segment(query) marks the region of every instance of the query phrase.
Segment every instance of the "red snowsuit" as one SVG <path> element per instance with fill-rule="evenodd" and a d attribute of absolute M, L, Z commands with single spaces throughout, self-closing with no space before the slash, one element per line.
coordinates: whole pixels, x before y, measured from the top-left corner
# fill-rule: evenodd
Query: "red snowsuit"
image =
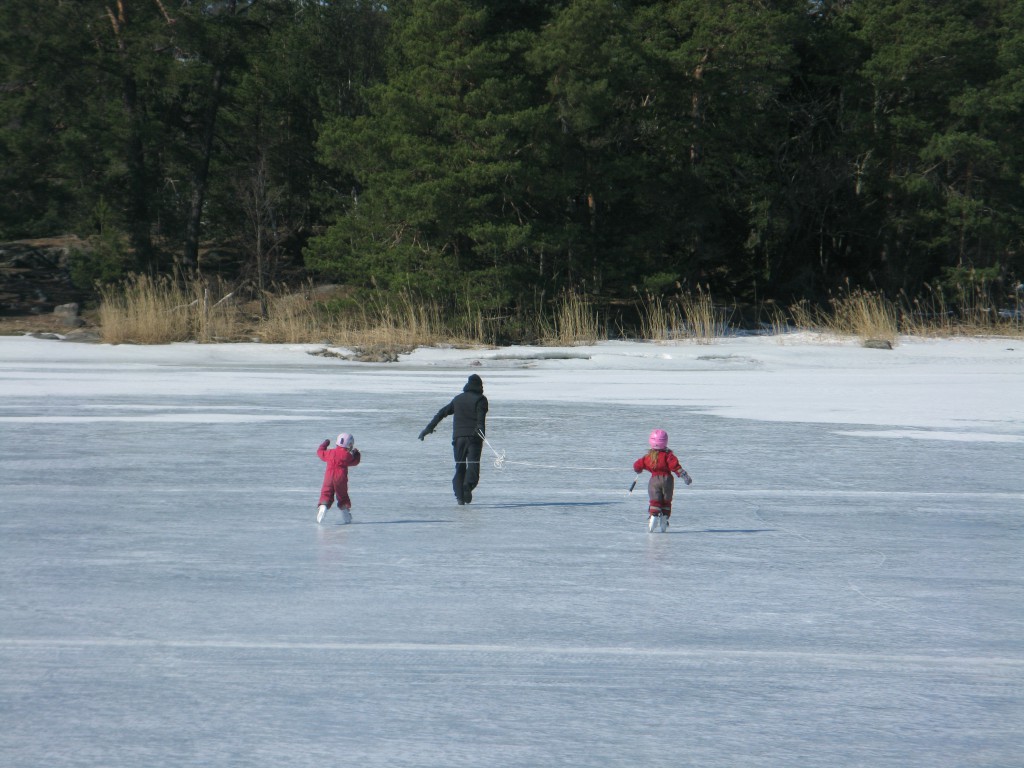
<path fill-rule="evenodd" d="M 640 473 L 646 470 L 652 474 L 648 484 L 649 504 L 649 515 L 663 515 L 670 518 L 674 486 L 674 475 L 685 478 L 689 485 L 690 479 L 673 452 L 667 448 L 662 450 L 652 450 L 634 462 L 633 467 L 634 472 Z"/>
<path fill-rule="evenodd" d="M 320 459 L 327 463 L 325 474 L 321 490 L 319 504 L 326 504 L 329 509 L 336 497 L 338 507 L 344 509 L 351 509 L 351 502 L 348 492 L 348 467 L 359 465 L 361 458 L 358 448 L 350 450 L 339 447 L 329 450 L 330 441 L 326 440 L 318 447 L 317 454 Z"/>

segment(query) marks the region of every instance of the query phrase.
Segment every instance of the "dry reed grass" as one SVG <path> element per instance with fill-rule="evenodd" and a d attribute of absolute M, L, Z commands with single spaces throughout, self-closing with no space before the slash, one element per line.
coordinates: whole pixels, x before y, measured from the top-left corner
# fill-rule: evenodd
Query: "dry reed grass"
<path fill-rule="evenodd" d="M 601 324 L 590 300 L 585 296 L 572 292 L 566 292 L 556 301 L 550 323 L 542 324 L 540 336 L 541 344 L 548 346 L 570 346 L 592 344 L 603 338 L 607 339 L 607 332 L 602 332 Z"/>
<path fill-rule="evenodd" d="M 912 299 L 902 292 L 898 306 L 901 331 L 907 335 L 927 337 L 982 336 L 1024 336 L 1024 311 L 1019 298 L 1011 305 L 999 309 L 984 288 L 969 290 L 958 286 L 955 292 L 955 301 L 948 301 L 941 290 L 926 284 L 923 296 Z"/>
<path fill-rule="evenodd" d="M 690 335 L 699 344 L 708 344 L 718 337 L 724 336 L 728 329 L 728 318 L 720 316 L 719 312 L 714 303 L 710 292 L 699 288 L 695 295 L 691 293 L 681 297 L 681 311 Z"/>
<path fill-rule="evenodd" d="M 896 344 L 899 333 L 898 315 L 894 304 L 881 295 L 856 290 L 832 299 L 830 309 L 824 309 L 805 300 L 789 305 L 788 314 L 777 310 L 773 316 L 772 325 L 775 333 L 781 342 L 792 328 L 834 336 L 850 336 L 858 338 L 862 343 L 875 342 L 885 342 L 891 346 Z"/>
<path fill-rule="evenodd" d="M 238 340 L 245 334 L 249 324 L 240 309 L 232 292 L 227 291 L 225 286 L 219 280 L 211 284 L 204 281 L 195 280 L 188 284 L 189 293 L 192 297 L 190 318 L 193 339 L 203 343 L 214 343 Z"/>
<path fill-rule="evenodd" d="M 403 349 L 447 343 L 459 346 L 473 346 L 481 343 L 482 320 L 479 313 L 450 318 L 439 304 L 427 301 L 418 301 L 408 294 L 388 295 L 378 294 L 368 301 L 346 310 L 333 312 L 310 291 L 273 296 L 267 300 L 267 315 L 259 323 L 255 333 L 261 340 L 270 343 L 327 343 L 352 349 L 375 348 Z"/>
<path fill-rule="evenodd" d="M 205 342 L 235 341 L 242 332 L 243 322 L 238 309 L 220 283 L 195 280 L 181 284 L 166 278 L 154 278 L 144 275 L 135 275 L 119 286 L 104 288 L 101 293 L 99 316 L 101 338 L 108 343 L 162 344 L 190 340 Z"/>
<path fill-rule="evenodd" d="M 791 327 L 834 335 L 858 337 L 862 342 L 881 340 L 895 345 L 901 335 L 918 337 L 995 336 L 1024 337 L 1024 313 L 1019 305 L 998 309 L 993 301 L 984 293 L 959 290 L 954 301 L 948 301 L 942 291 L 926 286 L 928 292 L 922 297 L 913 299 L 902 292 L 897 303 L 888 299 L 882 294 L 854 290 L 832 300 L 830 310 L 824 310 L 805 301 L 789 306 L 788 315 L 776 313 L 772 328 L 781 337 Z"/>
<path fill-rule="evenodd" d="M 640 326 L 638 330 L 640 338 L 652 341 L 664 341 L 678 338 L 684 335 L 684 321 L 677 302 L 668 303 L 659 295 L 647 293 L 639 301 L 638 309 Z"/>
<path fill-rule="evenodd" d="M 104 288 L 101 293 L 101 304 L 99 310 L 100 335 L 104 342 L 114 344 L 124 343 L 159 344 L 188 340 L 190 333 L 189 310 L 190 300 L 187 293 L 169 279 L 156 279 L 141 275 L 132 277 L 119 287 Z"/>
<path fill-rule="evenodd" d="M 659 341 L 686 338 L 694 340 L 699 344 L 709 344 L 716 338 L 727 335 L 731 311 L 716 306 L 709 291 L 698 287 L 698 292 L 679 295 L 667 303 L 660 295 L 645 294 L 639 305 L 640 325 L 640 337 L 647 340 Z"/>
<path fill-rule="evenodd" d="M 263 342 L 293 344 L 322 342 L 328 338 L 330 329 L 325 327 L 325 321 L 318 315 L 315 302 L 305 293 L 275 295 L 268 293 L 264 298 L 263 304 L 266 310 L 266 315 L 260 318 L 254 330 L 254 336 Z"/>
<path fill-rule="evenodd" d="M 855 336 L 863 342 L 878 340 L 894 345 L 899 334 L 898 316 L 895 305 L 880 294 L 856 290 L 832 300 L 832 312 L 828 319 L 828 328 L 837 334 Z"/>
<path fill-rule="evenodd" d="M 489 318 L 471 307 L 458 310 L 408 295 L 376 295 L 360 303 L 340 307 L 325 303 L 311 286 L 293 293 L 280 289 L 265 294 L 260 302 L 265 312 L 248 312 L 222 284 L 199 279 L 180 284 L 166 278 L 134 276 L 119 286 L 103 289 L 98 314 L 101 337 L 107 343 L 159 344 L 181 341 L 218 342 L 257 339 L 270 343 L 323 343 L 355 349 L 376 348 L 406 349 L 443 344 L 480 347 L 499 334 L 508 340 L 562 346 L 592 344 L 609 336 L 590 297 L 568 291 L 549 305 L 539 295 L 533 308 Z M 912 300 L 903 295 L 898 305 L 878 293 L 854 290 L 833 299 L 827 309 L 803 301 L 769 313 L 772 330 L 781 339 L 793 328 L 895 344 L 900 333 L 918 336 L 988 335 L 1024 336 L 1024 317 L 1019 306 L 1000 312 L 980 295 L 963 294 L 951 305 L 940 291 L 932 291 L 923 299 Z M 728 333 L 731 310 L 716 306 L 708 289 L 667 299 L 649 293 L 638 300 L 639 338 L 656 341 L 688 338 L 706 344 Z"/>
<path fill-rule="evenodd" d="M 792 331 L 792 326 L 790 322 L 790 317 L 786 310 L 773 303 L 759 307 L 759 313 L 758 318 L 761 329 L 766 327 L 771 329 L 771 335 L 780 338 L 780 339 Z M 767 321 L 761 319 L 767 317 Z"/>

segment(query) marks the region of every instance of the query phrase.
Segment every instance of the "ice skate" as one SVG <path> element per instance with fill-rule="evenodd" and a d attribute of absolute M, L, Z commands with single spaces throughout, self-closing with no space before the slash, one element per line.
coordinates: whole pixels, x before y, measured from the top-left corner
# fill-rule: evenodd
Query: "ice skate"
<path fill-rule="evenodd" d="M 342 512 L 343 524 L 350 524 L 353 518 L 348 508 L 344 508 L 340 511 Z"/>
<path fill-rule="evenodd" d="M 323 504 L 320 504 L 317 509 L 316 521 L 318 524 L 322 522 L 324 516 L 327 510 L 327 505 Z"/>
<path fill-rule="evenodd" d="M 649 532 L 653 533 L 660 525 L 661 515 L 649 515 Z"/>
<path fill-rule="evenodd" d="M 661 515 L 660 518 L 660 533 L 666 533 L 669 526 L 669 517 L 666 515 Z"/>

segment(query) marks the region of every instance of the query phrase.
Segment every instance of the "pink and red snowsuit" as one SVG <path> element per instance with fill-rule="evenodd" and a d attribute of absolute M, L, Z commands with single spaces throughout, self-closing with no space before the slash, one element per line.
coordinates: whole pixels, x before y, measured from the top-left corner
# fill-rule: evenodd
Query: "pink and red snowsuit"
<path fill-rule="evenodd" d="M 351 502 L 348 492 L 348 467 L 359 465 L 361 458 L 358 449 L 353 448 L 349 450 L 342 447 L 329 448 L 330 441 L 326 440 L 318 447 L 317 456 L 327 464 L 321 491 L 319 504 L 325 504 L 329 509 L 336 498 L 338 507 L 342 509 L 351 509 Z"/>
<path fill-rule="evenodd" d="M 690 477 L 682 467 L 678 459 L 670 449 L 653 449 L 633 463 L 633 470 L 638 474 L 646 470 L 652 474 L 648 484 L 649 504 L 649 516 L 662 515 L 666 518 L 671 517 L 671 511 L 674 488 L 674 475 L 684 478 L 688 485 L 691 481 Z"/>

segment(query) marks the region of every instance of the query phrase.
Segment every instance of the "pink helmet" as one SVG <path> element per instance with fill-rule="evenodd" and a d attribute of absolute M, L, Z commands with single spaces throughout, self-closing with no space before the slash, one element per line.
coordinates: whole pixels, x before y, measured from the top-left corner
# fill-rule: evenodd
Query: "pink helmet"
<path fill-rule="evenodd" d="M 340 433 L 335 444 L 339 447 L 347 449 L 351 449 L 354 443 L 354 439 L 352 435 L 347 433 Z"/>
<path fill-rule="evenodd" d="M 662 450 L 667 449 L 668 435 L 663 429 L 654 429 L 649 436 L 649 444 L 653 449 Z"/>

